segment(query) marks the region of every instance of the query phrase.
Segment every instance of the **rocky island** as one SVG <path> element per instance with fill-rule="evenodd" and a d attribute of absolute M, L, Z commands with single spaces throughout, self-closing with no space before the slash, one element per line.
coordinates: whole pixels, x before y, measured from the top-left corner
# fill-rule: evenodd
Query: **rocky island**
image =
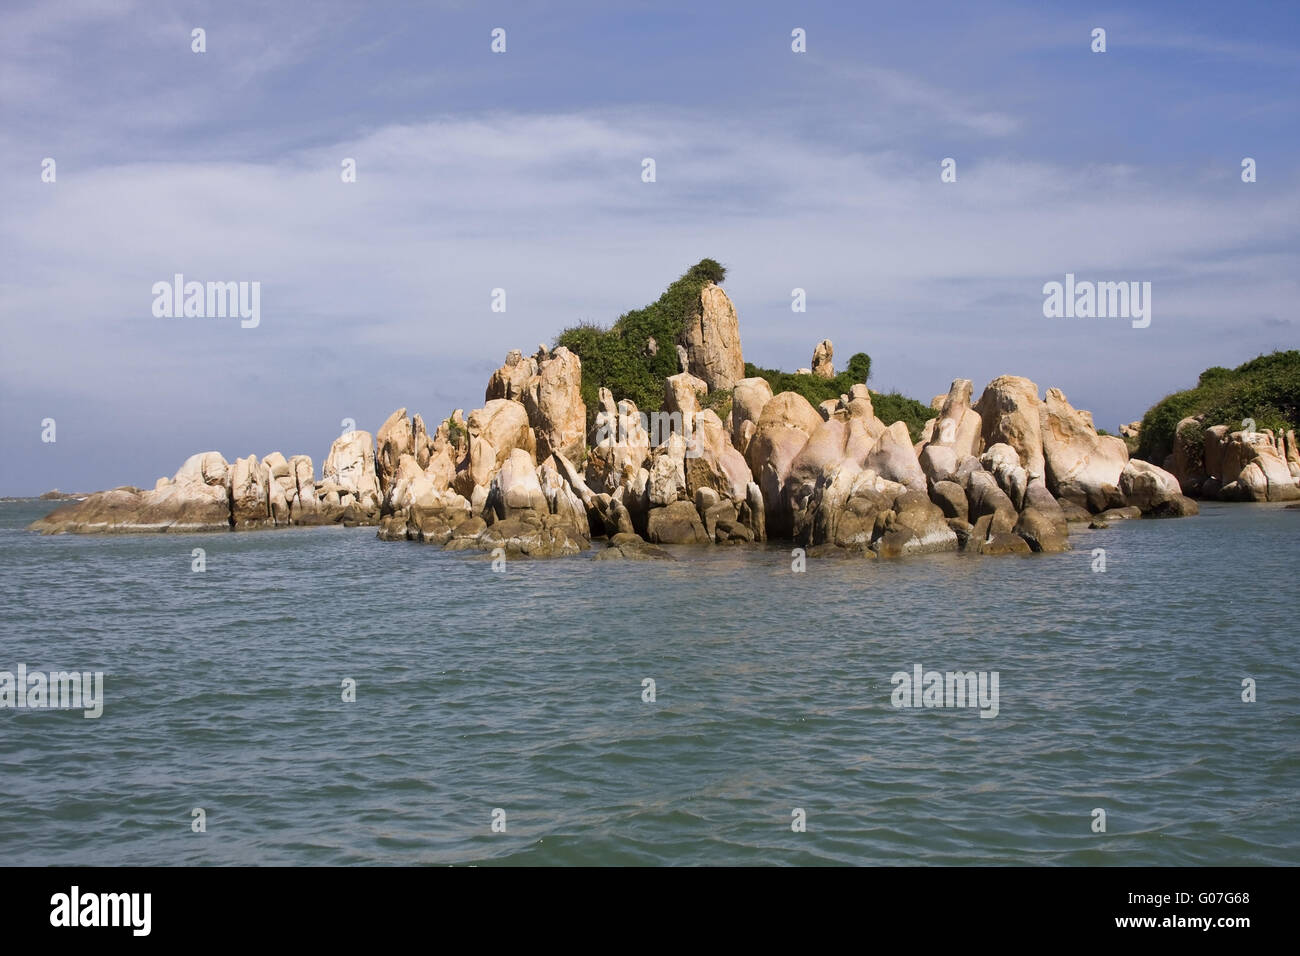
<path fill-rule="evenodd" d="M 867 356 L 856 356 L 837 377 L 831 341 L 816 343 L 810 365 L 791 375 L 756 370 L 743 361 L 737 312 L 721 285 L 722 267 L 704 259 L 647 309 L 625 315 L 608 331 L 580 325 L 529 356 L 513 350 L 489 380 L 481 409 L 455 411 L 430 432 L 421 416 L 396 409 L 375 433 L 351 430 L 332 442 L 318 482 L 310 456 L 273 453 L 228 461 L 215 450 L 192 455 L 171 478 L 160 478 L 152 489 L 120 487 L 59 508 L 29 526 L 43 533 L 226 531 L 322 524 L 377 525 L 380 538 L 537 557 L 576 554 L 599 544 L 599 559 L 668 558 L 660 544 L 734 545 L 778 540 L 828 553 L 882 558 L 941 551 L 1005 554 L 1067 550 L 1070 525 L 1140 517 L 1182 517 L 1199 511 L 1193 496 L 1260 501 L 1300 499 L 1300 460 L 1293 431 L 1227 427 L 1190 416 L 1179 422 L 1161 466 L 1129 454 L 1142 426 L 1135 422 L 1128 438 L 1099 433 L 1089 412 L 1074 408 L 1062 392 L 1010 374 L 996 377 L 975 401 L 971 380 L 959 378 L 931 403 L 928 420 L 885 422 L 876 407 L 897 402 L 866 387 Z M 843 383 L 839 396 L 813 399 Z M 794 386 L 774 393 L 773 380 Z"/>

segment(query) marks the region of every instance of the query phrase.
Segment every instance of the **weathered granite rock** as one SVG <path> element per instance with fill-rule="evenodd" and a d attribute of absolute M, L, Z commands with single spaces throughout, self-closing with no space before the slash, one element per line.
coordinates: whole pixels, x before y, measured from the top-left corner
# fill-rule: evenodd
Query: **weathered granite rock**
<path fill-rule="evenodd" d="M 1047 487 L 1055 497 L 1071 500 L 1095 513 L 1120 503 L 1119 479 L 1129 459 L 1127 447 L 1122 440 L 1113 436 L 1098 436 L 1092 424 L 1091 415 L 1073 408 L 1059 389 L 1050 388 L 1042 407 L 1041 431 Z"/>
<path fill-rule="evenodd" d="M 1217 450 L 1222 462 L 1221 485 L 1218 495 L 1224 500 L 1283 501 L 1300 499 L 1300 489 L 1283 455 L 1271 441 L 1269 433 L 1236 431 L 1222 437 Z M 1207 450 L 1207 464 L 1210 457 Z"/>
<path fill-rule="evenodd" d="M 542 461 L 556 452 L 573 459 L 581 459 L 586 447 L 586 406 L 581 397 L 581 362 L 579 357 L 562 345 L 536 363 L 537 372 L 524 383 L 522 401 L 535 436 L 537 457 Z"/>
<path fill-rule="evenodd" d="M 536 442 L 524 405 L 508 399 L 492 399 L 483 408 L 472 411 L 468 421 L 468 467 L 454 477 L 453 486 L 464 497 L 476 486 L 486 488 L 494 475 L 515 449 L 521 449 L 534 456 L 536 452 Z"/>
<path fill-rule="evenodd" d="M 873 469 L 883 478 L 903 484 L 911 490 L 925 494 L 927 487 L 926 477 L 920 465 L 906 427 L 902 422 L 895 422 L 885 430 L 865 459 L 864 466 Z"/>
<path fill-rule="evenodd" d="M 510 350 L 502 367 L 495 371 L 490 379 L 485 392 L 485 403 L 497 399 L 504 399 L 522 402 L 524 392 L 530 379 L 538 374 L 538 362 L 531 357 L 525 358 L 520 350 Z"/>
<path fill-rule="evenodd" d="M 649 470 L 648 498 L 651 507 L 662 507 L 688 495 L 685 468 L 686 442 L 682 436 L 673 433 L 666 444 L 654 449 Z"/>
<path fill-rule="evenodd" d="M 599 392 L 601 408 L 596 417 L 596 444 L 591 448 L 586 465 L 585 481 L 595 493 L 612 493 L 621 485 L 628 484 L 645 463 L 650 454 L 651 442 L 635 403 L 626 399 L 616 404 L 608 389 L 602 387 Z"/>
<path fill-rule="evenodd" d="M 985 471 L 970 472 L 967 489 L 969 518 L 978 528 L 978 519 L 989 516 L 991 520 L 990 533 L 1011 532 L 1018 520 L 1018 512 L 1008 495 L 1000 488 L 992 475 Z"/>
<path fill-rule="evenodd" d="M 931 500 L 938 506 L 947 518 L 960 520 L 966 522 L 968 518 L 968 503 L 966 494 L 962 487 L 953 481 L 937 481 L 930 489 Z"/>
<path fill-rule="evenodd" d="M 833 362 L 833 344 L 827 339 L 820 342 L 815 348 L 813 355 L 811 367 L 811 375 L 825 379 L 831 379 L 835 377 Z"/>
<path fill-rule="evenodd" d="M 591 536 L 590 521 L 586 507 L 582 499 L 561 471 L 557 456 L 551 456 L 536 470 L 539 481 L 550 514 L 557 516 L 562 527 L 573 537 L 587 539 Z"/>
<path fill-rule="evenodd" d="M 537 467 L 531 454 L 520 447 L 510 450 L 508 457 L 490 481 L 484 517 L 490 524 L 511 518 L 521 517 L 523 512 L 534 512 L 540 515 L 549 513 L 549 507 L 537 475 Z"/>
<path fill-rule="evenodd" d="M 733 389 L 731 419 L 732 444 L 739 451 L 747 456 L 748 446 L 755 432 L 765 406 L 772 399 L 773 395 L 770 384 L 761 377 L 744 378 L 737 382 Z"/>
<path fill-rule="evenodd" d="M 932 434 L 927 440 L 933 445 L 951 447 L 958 461 L 967 455 L 979 456 L 983 448 L 983 425 L 981 415 L 971 406 L 972 384 L 969 379 L 955 379 L 951 384 L 948 394 L 942 397 Z"/>
<path fill-rule="evenodd" d="M 231 508 L 227 484 L 229 465 L 217 451 L 191 455 L 170 480 L 162 479 L 153 490 L 145 491 L 128 486 L 96 493 L 55 509 L 30 525 L 28 529 L 48 534 L 75 533 L 187 532 L 229 530 L 231 526 Z"/>
<path fill-rule="evenodd" d="M 342 435 L 333 442 L 323 468 L 323 482 L 329 482 L 337 487 L 341 503 L 344 496 L 349 496 L 365 511 L 378 510 L 381 498 L 375 467 L 373 440 L 369 432 L 358 430 L 353 430 Z"/>
<path fill-rule="evenodd" d="M 681 342 L 687 354 L 686 370 L 706 382 L 710 391 L 731 388 L 745 376 L 736 310 L 724 291 L 714 283 L 707 283 L 701 291 L 699 309 L 687 320 L 683 329 Z"/>
<path fill-rule="evenodd" d="M 403 455 L 415 455 L 415 436 L 412 422 L 407 416 L 407 408 L 400 408 L 392 413 L 379 429 L 376 436 L 377 448 L 375 459 L 375 471 L 380 491 L 385 494 L 393 483 L 399 462 Z"/>
<path fill-rule="evenodd" d="M 230 498 L 233 527 L 242 530 L 272 526 L 274 522 L 270 509 L 266 483 L 256 455 L 238 459 L 230 467 Z"/>
<path fill-rule="evenodd" d="M 783 537 L 790 534 L 791 520 L 787 503 L 783 493 L 793 462 L 813 433 L 823 424 L 823 419 L 806 399 L 794 392 L 782 392 L 765 404 L 754 435 L 748 446 L 748 463 L 761 491 L 766 508 L 766 524 L 768 536 Z"/>
<path fill-rule="evenodd" d="M 619 533 L 611 537 L 607 548 L 596 553 L 595 560 L 672 561 L 676 560 L 671 554 L 663 549 L 648 543 L 638 535 L 629 533 Z"/>
<path fill-rule="evenodd" d="M 1069 550 L 1069 545 L 1066 534 L 1062 533 L 1059 526 L 1048 515 L 1034 507 L 1030 506 L 1023 510 L 1013 531 L 1022 537 L 1029 545 L 1033 551 L 1054 553 Z"/>
<path fill-rule="evenodd" d="M 1181 490 L 1177 479 L 1167 471 L 1147 462 L 1135 459 L 1127 463 L 1119 479 L 1119 490 L 1123 499 L 1128 505 L 1137 507 L 1144 513 L 1156 510 L 1167 504 L 1176 496 L 1181 496 Z"/>
<path fill-rule="evenodd" d="M 1177 480 L 1183 493 L 1189 495 L 1197 495 L 1208 476 L 1205 469 L 1205 440 L 1203 423 L 1195 417 L 1185 417 L 1175 426 L 1173 440 L 1172 462 L 1170 470 Z"/>
<path fill-rule="evenodd" d="M 874 470 L 864 469 L 852 459 L 845 459 L 838 464 L 826 467 L 818 477 L 809 492 L 795 501 L 792 514 L 794 541 L 809 546 L 828 544 L 841 548 L 862 549 L 871 547 L 873 542 L 884 531 L 886 522 L 897 517 L 891 509 L 895 501 L 908 490 L 904 486 L 881 478 Z"/>
<path fill-rule="evenodd" d="M 700 398 L 707 394 L 708 386 L 703 380 L 687 372 L 683 372 L 665 379 L 665 391 L 662 411 L 671 414 L 677 414 L 681 416 L 682 425 L 688 433 L 693 425 L 694 418 L 701 410 Z"/>
<path fill-rule="evenodd" d="M 695 415 L 690 441 L 685 447 L 684 469 L 686 494 L 693 497 L 698 489 L 707 487 L 715 490 L 722 496 L 737 502 L 745 502 L 748 484 L 754 479 L 752 473 L 743 455 L 732 446 L 725 428 L 715 412 L 707 409 Z"/>
<path fill-rule="evenodd" d="M 933 504 L 923 491 L 907 490 L 894 501 L 892 513 L 896 516 L 890 522 L 887 518 L 886 531 L 874 541 L 872 547 L 882 557 L 890 557 L 958 550 L 958 538 L 940 508 Z"/>
<path fill-rule="evenodd" d="M 707 544 L 710 539 L 692 502 L 678 499 L 663 507 L 655 508 L 649 512 L 647 539 L 656 544 Z"/>
<path fill-rule="evenodd" d="M 1040 420 L 1042 402 L 1038 396 L 1038 388 L 1032 381 L 1018 376 L 1002 375 L 989 383 L 975 408 L 981 419 L 983 443 L 986 448 L 998 443 L 1004 443 L 1013 447 L 1030 477 L 1042 476 L 1045 468 Z"/>
<path fill-rule="evenodd" d="M 1010 445 L 1003 443 L 992 444 L 981 456 L 980 462 L 984 469 L 995 478 L 998 485 L 1011 501 L 1013 507 L 1018 510 L 1023 507 L 1024 497 L 1029 481 L 1026 471 L 1021 465 L 1018 453 Z"/>

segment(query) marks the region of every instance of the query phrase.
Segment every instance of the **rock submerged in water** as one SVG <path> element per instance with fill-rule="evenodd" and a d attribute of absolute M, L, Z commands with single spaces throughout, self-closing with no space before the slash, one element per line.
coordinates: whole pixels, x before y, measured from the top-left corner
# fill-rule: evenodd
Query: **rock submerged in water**
<path fill-rule="evenodd" d="M 93 494 L 73 504 L 60 507 L 32 523 L 28 529 L 48 534 L 77 533 L 205 532 L 338 523 L 373 524 L 380 515 L 371 436 L 366 432 L 352 431 L 334 441 L 327 464 L 327 479 L 318 485 L 314 482 L 311 459 L 305 455 L 287 459 L 276 451 L 259 460 L 255 454 L 229 463 L 216 451 L 191 455 L 171 479 L 160 478 L 152 490 L 124 487 Z"/>

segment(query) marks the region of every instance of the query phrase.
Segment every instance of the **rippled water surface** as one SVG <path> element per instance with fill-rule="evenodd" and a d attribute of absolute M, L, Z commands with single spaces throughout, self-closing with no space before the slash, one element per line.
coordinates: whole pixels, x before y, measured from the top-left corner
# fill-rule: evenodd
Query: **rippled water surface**
<path fill-rule="evenodd" d="M 1300 672 L 1296 651 L 1300 510 L 1204 504 L 1202 517 L 1075 530 L 1069 555 L 996 558 L 943 555 L 884 562 L 810 560 L 806 574 L 792 573 L 789 550 L 677 550 L 677 564 L 518 560 L 495 574 L 488 559 L 376 539 L 374 529 L 327 528 L 193 536 L 41 537 L 20 530 L 49 504 L 0 502 L 0 670 L 104 670 L 105 714 L 91 721 L 74 711 L 0 709 L 0 854 L 11 864 L 426 864 L 471 863 L 587 864 L 908 863 L 1203 864 L 1300 863 Z M 991 720 L 972 709 L 894 709 L 890 676 L 919 662 L 928 669 L 998 671 L 1001 711 Z M 1242 703 L 1242 678 L 1258 681 L 1258 703 Z M 207 833 L 190 831 L 194 807 L 207 811 Z M 794 807 L 807 811 L 807 833 L 791 832 Z M 1107 810 L 1107 832 L 1092 833 L 1093 808 Z M 1106 573 L 1092 572 L 1092 548 L 1106 549 Z M 194 547 L 206 549 L 206 572 L 190 571 Z M 506 811 L 506 833 L 491 832 L 493 809 Z M 657 701 L 642 702 L 642 679 L 656 681 Z M 357 681 L 357 701 L 341 700 L 344 678 Z"/>

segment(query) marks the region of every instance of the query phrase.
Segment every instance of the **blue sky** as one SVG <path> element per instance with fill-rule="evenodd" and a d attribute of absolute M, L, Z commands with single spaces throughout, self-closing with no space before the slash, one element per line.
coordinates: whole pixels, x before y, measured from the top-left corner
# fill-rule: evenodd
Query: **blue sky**
<path fill-rule="evenodd" d="M 727 264 L 747 360 L 788 369 L 808 364 L 816 341 L 832 338 L 840 365 L 856 350 L 873 356 L 872 386 L 928 399 L 960 376 L 982 385 L 1006 372 L 1058 387 L 1111 431 L 1202 371 L 1300 343 L 1296 249 L 1300 231 L 1300 10 L 1293 3 L 933 4 L 577 3 L 511 4 L 9 2 L 0 15 L 0 495 L 152 484 L 194 452 L 310 454 L 319 465 L 345 417 L 372 431 L 399 405 L 432 420 L 482 404 L 485 382 L 510 348 L 530 349 L 579 319 L 606 322 L 655 298 L 667 283 L 705 255 Z M 155 319 L 150 286 L 179 272 L 191 279 L 260 281 L 263 318 L 255 330 L 226 319 Z M 1153 322 L 1141 330 L 1120 319 L 1044 319 L 1042 286 L 1070 272 L 1082 279 L 1152 282 Z M 957 160 L 957 183 L 939 182 L 942 158 Z M 507 289 L 507 313 L 490 312 L 491 289 Z M 1107 53 L 1090 52 L 1092 28 L 1107 29 Z M 342 158 L 357 159 L 357 183 L 340 182 Z M 191 28 L 206 29 L 207 53 L 191 53 Z M 792 288 L 807 290 L 808 312 L 791 313 Z M 1240 161 L 1257 160 L 1258 182 L 1241 183 Z M 506 29 L 507 53 L 490 52 L 492 28 Z M 793 28 L 807 30 L 807 53 L 790 51 Z M 657 182 L 640 181 L 642 158 L 656 159 Z M 57 160 L 57 182 L 41 182 L 43 158 Z M 57 421 L 57 442 L 40 441 L 44 418 Z"/>

